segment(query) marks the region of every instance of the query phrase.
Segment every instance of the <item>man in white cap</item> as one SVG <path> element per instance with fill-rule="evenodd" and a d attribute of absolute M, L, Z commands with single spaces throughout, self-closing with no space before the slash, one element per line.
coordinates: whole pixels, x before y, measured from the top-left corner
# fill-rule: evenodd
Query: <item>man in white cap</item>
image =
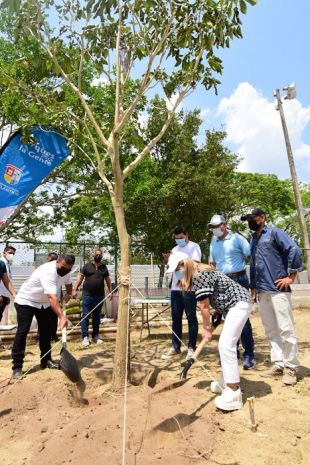
<path fill-rule="evenodd" d="M 216 268 L 216 270 L 225 274 L 230 278 L 247 289 L 249 289 L 249 281 L 246 272 L 246 258 L 250 256 L 250 247 L 248 242 L 244 237 L 239 234 L 230 232 L 227 226 L 227 222 L 222 214 L 215 214 L 211 219 L 208 225 L 213 234 L 213 237 L 210 246 L 210 261 Z M 243 368 L 246 370 L 253 369 L 256 364 L 254 357 L 254 342 L 252 328 L 249 318 L 243 328 L 241 335 L 241 341 L 244 349 L 243 360 Z"/>
<path fill-rule="evenodd" d="M 191 291 L 182 291 L 178 284 L 179 279 L 178 272 L 174 272 L 172 277 L 171 296 L 172 334 L 172 344 L 168 351 L 160 357 L 164 360 L 171 358 L 181 353 L 182 331 L 182 324 L 183 314 L 185 310 L 188 323 L 188 328 L 189 336 L 187 358 L 191 358 L 192 355 L 196 347 L 198 332 L 198 322 L 197 318 L 195 293 Z M 187 258 L 189 258 L 197 262 L 201 262 L 201 250 L 198 244 L 189 240 L 187 230 L 180 226 L 176 226 L 173 235 L 176 245 L 172 250 L 172 254 L 176 252 L 181 253 Z"/>

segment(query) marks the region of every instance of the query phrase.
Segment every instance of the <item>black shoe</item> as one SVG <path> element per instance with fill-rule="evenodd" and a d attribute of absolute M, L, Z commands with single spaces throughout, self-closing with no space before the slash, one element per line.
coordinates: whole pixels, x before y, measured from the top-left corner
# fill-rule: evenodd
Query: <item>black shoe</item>
<path fill-rule="evenodd" d="M 51 359 L 45 362 L 41 363 L 41 369 L 49 368 L 50 369 L 58 369 L 60 368 L 59 363 L 58 361 L 55 361 Z"/>
<path fill-rule="evenodd" d="M 13 369 L 12 377 L 10 378 L 15 379 L 20 379 L 24 376 L 23 375 L 22 369 L 18 368 L 14 368 L 16 369 Z"/>

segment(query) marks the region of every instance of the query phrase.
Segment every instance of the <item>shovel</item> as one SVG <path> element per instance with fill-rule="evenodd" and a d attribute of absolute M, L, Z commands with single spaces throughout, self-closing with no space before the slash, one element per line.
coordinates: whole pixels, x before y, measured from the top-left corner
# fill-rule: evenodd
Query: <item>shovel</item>
<path fill-rule="evenodd" d="M 198 346 L 193 354 L 193 357 L 186 361 L 183 369 L 180 375 L 180 380 L 185 380 L 187 377 L 187 373 L 190 368 L 193 364 L 200 354 L 206 343 L 206 339 L 203 339 Z M 222 322 L 222 314 L 217 312 L 216 312 L 211 316 L 212 320 L 212 329 L 215 330 Z"/>
<path fill-rule="evenodd" d="M 180 380 L 186 380 L 188 371 L 200 354 L 202 350 L 206 344 L 206 339 L 202 339 L 202 340 L 198 346 L 190 359 L 186 360 L 184 367 L 180 375 Z"/>
<path fill-rule="evenodd" d="M 60 368 L 64 373 L 73 383 L 77 383 L 81 380 L 81 376 L 79 367 L 77 361 L 73 355 L 68 351 L 67 346 L 67 331 L 65 326 L 62 330 L 62 346 L 60 354 L 61 356 L 59 364 Z M 64 313 L 65 315 L 65 310 Z"/>

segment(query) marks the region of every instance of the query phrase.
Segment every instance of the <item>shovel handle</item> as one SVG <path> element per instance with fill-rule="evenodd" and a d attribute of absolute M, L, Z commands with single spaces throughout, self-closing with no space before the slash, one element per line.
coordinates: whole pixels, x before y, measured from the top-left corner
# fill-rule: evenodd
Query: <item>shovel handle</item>
<path fill-rule="evenodd" d="M 184 381 L 187 377 L 187 373 L 190 368 L 195 361 L 197 359 L 207 342 L 206 339 L 202 339 L 195 351 L 190 359 L 186 361 L 183 369 L 180 375 L 180 379 Z"/>
<path fill-rule="evenodd" d="M 198 346 L 197 347 L 194 353 L 193 352 L 193 357 L 194 359 L 198 358 L 201 352 L 205 346 L 207 342 L 207 340 L 206 339 L 202 339 Z"/>
<path fill-rule="evenodd" d="M 64 326 L 62 330 L 62 342 L 63 346 L 66 346 L 67 340 L 67 333 L 66 326 Z M 66 316 L 66 310 L 64 302 L 63 303 L 62 309 L 65 316 Z"/>

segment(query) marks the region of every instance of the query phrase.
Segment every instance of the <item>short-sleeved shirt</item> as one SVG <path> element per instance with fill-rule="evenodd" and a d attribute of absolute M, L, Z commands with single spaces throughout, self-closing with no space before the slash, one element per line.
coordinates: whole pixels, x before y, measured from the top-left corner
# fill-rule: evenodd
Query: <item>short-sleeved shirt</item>
<path fill-rule="evenodd" d="M 57 290 L 64 285 L 72 284 L 71 272 L 63 277 L 59 276 L 57 272 L 56 261 L 51 261 L 39 266 L 32 274 L 22 285 L 17 294 L 14 302 L 20 305 L 28 305 L 37 308 L 46 308 L 50 306 L 48 295 L 49 294 L 57 295 Z"/>
<path fill-rule="evenodd" d="M 186 254 L 191 259 L 197 262 L 201 262 L 201 251 L 200 246 L 196 243 L 192 241 L 188 241 L 186 245 L 184 247 L 178 246 L 174 247 L 172 250 L 173 253 L 177 252 L 181 252 Z M 180 287 L 175 283 L 177 283 L 177 279 L 175 278 L 175 274 L 173 273 L 172 285 L 171 290 L 180 290 Z"/>
<path fill-rule="evenodd" d="M 205 299 L 209 299 L 210 305 L 219 312 L 224 314 L 224 316 L 228 313 L 229 309 L 241 301 L 251 303 L 251 296 L 247 289 L 234 281 L 221 272 L 213 271 L 208 271 L 198 270 L 197 275 L 192 280 L 192 288 L 195 292 L 196 298 L 199 302 Z"/>
<path fill-rule="evenodd" d="M 244 237 L 239 234 L 229 232 L 224 239 L 216 238 L 212 239 L 210 247 L 210 262 L 215 264 L 218 271 L 226 274 L 239 272 L 245 270 L 245 258 L 250 256 L 250 246 L 248 241 Z"/>
<path fill-rule="evenodd" d="M 0 262 L 4 263 L 6 268 L 6 272 L 10 281 L 12 281 L 12 276 L 10 267 L 9 263 L 5 257 L 3 255 L 0 259 Z M 5 287 L 3 282 L 1 280 L 0 282 L 0 295 L 5 296 L 3 297 L 11 298 L 11 295 L 7 288 Z M 0 274 L 1 276 L 1 272 Z"/>
<path fill-rule="evenodd" d="M 7 271 L 6 266 L 4 262 L 0 260 L 0 278 L 1 280 L 3 276 Z"/>
<path fill-rule="evenodd" d="M 87 296 L 95 295 L 104 296 L 104 284 L 105 278 L 109 277 L 109 273 L 106 264 L 100 263 L 97 268 L 92 262 L 88 262 L 82 267 L 81 272 L 84 276 L 83 291 L 83 295 L 89 295 Z"/>

